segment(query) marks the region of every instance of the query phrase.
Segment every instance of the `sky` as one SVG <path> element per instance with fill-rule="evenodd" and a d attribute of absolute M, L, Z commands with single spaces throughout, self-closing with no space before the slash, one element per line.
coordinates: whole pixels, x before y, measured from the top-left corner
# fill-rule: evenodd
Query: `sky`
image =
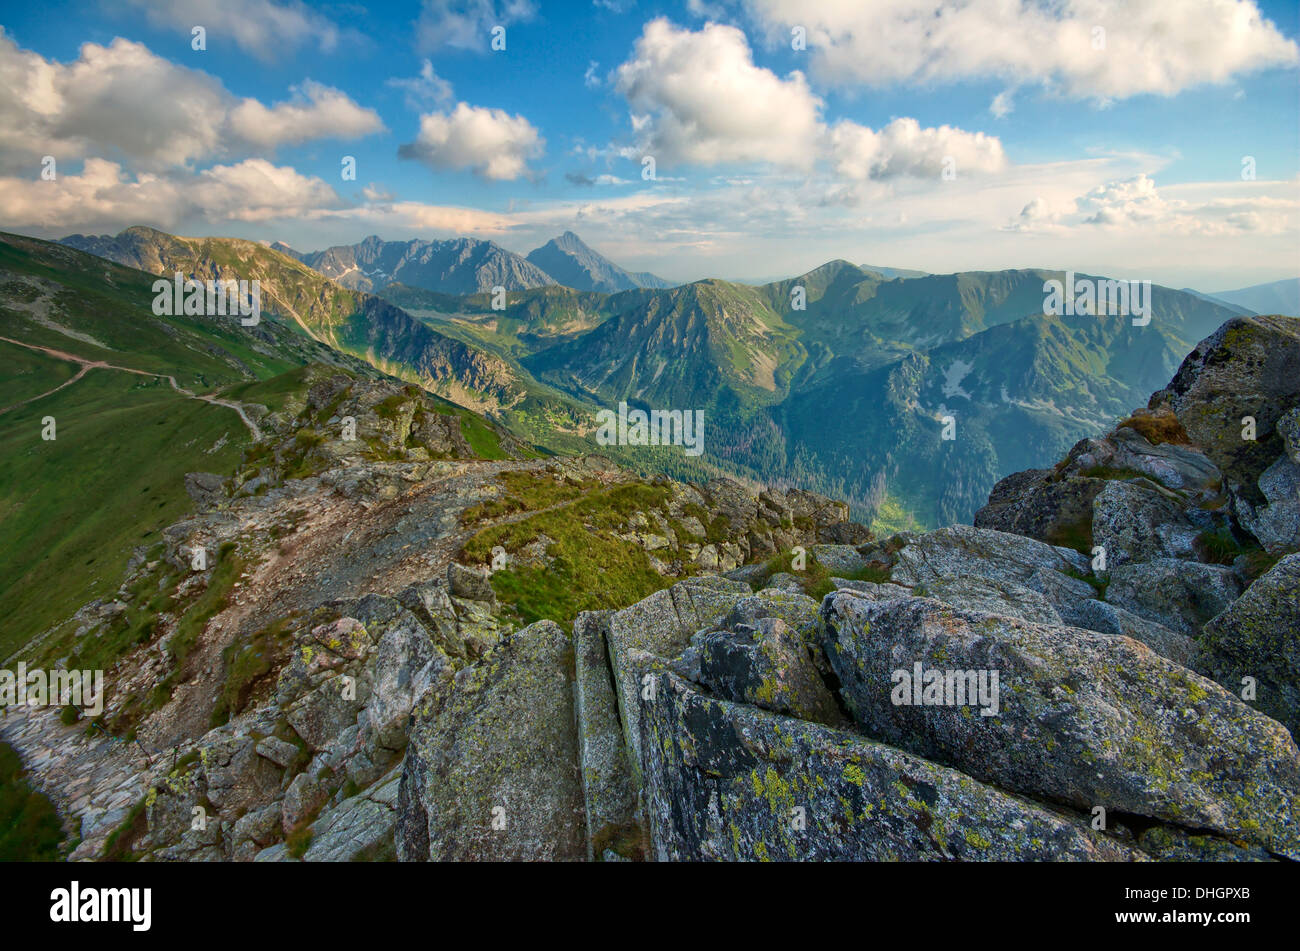
<path fill-rule="evenodd" d="M 0 229 L 47 237 L 116 231 L 138 223 L 185 235 L 236 236 L 312 250 L 377 234 L 386 239 L 479 237 L 523 254 L 568 229 L 624 267 L 673 279 L 783 279 L 832 260 L 938 272 L 1048 266 L 1215 292 L 1300 275 L 1300 3 L 1295 0 L 822 0 L 430 0 L 402 3 L 300 3 L 295 0 L 47 0 L 5 9 L 0 37 Z"/>

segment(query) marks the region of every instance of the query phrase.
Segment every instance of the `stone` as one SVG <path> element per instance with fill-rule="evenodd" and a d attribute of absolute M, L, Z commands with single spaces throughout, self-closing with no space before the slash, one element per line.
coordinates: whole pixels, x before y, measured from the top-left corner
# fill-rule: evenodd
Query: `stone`
<path fill-rule="evenodd" d="M 257 741 L 251 736 L 218 736 L 200 748 L 200 758 L 206 783 L 206 795 L 216 809 L 224 815 L 236 815 L 245 810 L 262 806 L 278 795 L 284 769 L 256 752 Z"/>
<path fill-rule="evenodd" d="M 871 600 L 887 600 L 911 595 L 911 589 L 903 586 L 890 583 L 882 583 L 845 579 L 832 577 L 831 581 L 837 590 L 851 590 Z"/>
<path fill-rule="evenodd" d="M 1233 512 L 1239 524 L 1253 535 L 1265 550 L 1276 555 L 1300 549 L 1300 465 L 1284 455 L 1275 460 L 1259 477 L 1258 490 L 1263 502 L 1253 505 L 1244 494 L 1233 492 L 1232 497 Z"/>
<path fill-rule="evenodd" d="M 1189 637 L 1101 600 L 1086 599 L 1077 601 L 1061 609 L 1062 620 L 1065 624 L 1115 636 L 1129 637 L 1144 644 L 1159 654 L 1186 667 L 1193 667 L 1191 661 L 1195 651 L 1195 642 Z"/>
<path fill-rule="evenodd" d="M 702 628 L 719 625 L 725 616 L 742 597 L 753 595 L 744 582 L 717 577 L 691 578 L 611 614 L 607 642 L 616 685 L 619 715 L 630 754 L 630 764 L 635 774 L 640 762 L 640 698 L 642 669 L 632 656 L 633 651 L 667 659 L 675 657 L 685 649 L 694 633 Z"/>
<path fill-rule="evenodd" d="M 656 858 L 661 861 L 772 860 L 892 861 L 1011 860 L 1129 860 L 1140 857 L 1132 848 L 1088 829 L 1084 823 L 997 790 L 960 773 L 856 735 L 704 695 L 669 672 L 660 673 L 645 715 L 645 800 Z"/>
<path fill-rule="evenodd" d="M 799 577 L 787 572 L 775 572 L 764 583 L 764 590 L 773 589 L 795 592 L 803 592 L 803 583 Z"/>
<path fill-rule="evenodd" d="M 1187 636 L 1196 637 L 1205 623 L 1226 608 L 1241 593 L 1241 584 L 1231 567 L 1160 558 L 1148 562 L 1123 564 L 1111 571 L 1106 594 L 1108 603 Z"/>
<path fill-rule="evenodd" d="M 412 714 L 410 733 L 398 795 L 396 845 L 400 861 L 581 860 L 587 851 L 574 702 L 574 658 L 571 638 L 554 623 L 541 620 L 505 638 L 477 664 L 457 672 L 453 691 L 421 699 Z"/>
<path fill-rule="evenodd" d="M 1197 655 L 1191 666 L 1223 685 L 1230 692 L 1240 695 L 1243 688 L 1242 677 L 1251 677 L 1256 679 L 1256 696 L 1249 703 L 1285 725 L 1294 736 L 1300 734 L 1300 557 L 1300 553 L 1286 556 L 1248 587 L 1243 595 L 1207 624 L 1197 645 Z"/>
<path fill-rule="evenodd" d="M 371 689 L 364 713 L 369 740 L 367 745 L 398 753 L 405 749 L 407 721 L 415 700 L 429 689 L 435 680 L 450 680 L 453 672 L 449 659 L 430 639 L 427 631 L 410 612 L 402 610 L 399 616 L 387 625 L 377 645 L 372 665 Z"/>
<path fill-rule="evenodd" d="M 819 544 L 811 547 L 809 554 L 832 574 L 847 575 L 857 573 L 866 567 L 866 561 L 854 546 L 847 544 Z"/>
<path fill-rule="evenodd" d="M 399 767 L 373 789 L 346 799 L 323 810 L 312 827 L 312 841 L 302 858 L 308 862 L 391 861 L 397 857 L 393 838 L 396 822 L 396 808 L 401 771 Z"/>
<path fill-rule="evenodd" d="M 854 719 L 871 736 L 1008 790 L 1089 811 L 1096 806 L 1253 842 L 1281 855 L 1300 856 L 1300 751 L 1284 728 L 1213 683 L 1130 639 L 953 608 L 928 598 L 870 602 L 840 591 L 822 604 L 828 655 L 842 683 L 842 695 Z M 987 684 L 997 674 L 997 690 L 980 694 L 978 707 L 958 694 L 944 698 L 942 675 L 934 702 L 915 704 L 895 672 L 913 673 L 917 664 L 932 672 L 983 672 Z"/>
<path fill-rule="evenodd" d="M 1094 498 L 1092 528 L 1093 543 L 1105 548 L 1107 565 L 1110 569 L 1132 561 L 1146 561 L 1160 557 L 1194 559 L 1193 542 L 1198 530 L 1184 514 L 1181 504 L 1148 483 L 1113 480 Z"/>
<path fill-rule="evenodd" d="M 747 703 L 805 720 L 838 726 L 844 721 L 834 698 L 823 679 L 805 638 L 794 631 L 780 617 L 765 617 L 751 624 L 736 625 L 732 630 L 702 632 L 693 639 L 692 645 L 698 653 L 698 681 L 717 696 L 733 701 Z"/>
<path fill-rule="evenodd" d="M 266 736 L 256 742 L 255 749 L 257 753 L 279 766 L 283 768 L 289 766 L 298 755 L 298 749 L 294 745 L 274 736 Z"/>
<path fill-rule="evenodd" d="M 329 678 L 296 701 L 286 711 L 286 719 L 312 750 L 323 750 L 339 733 L 356 722 L 356 718 L 368 699 L 365 691 L 366 681 L 359 678 L 352 678 L 351 688 L 342 674 Z"/>
<path fill-rule="evenodd" d="M 926 587 L 972 577 L 993 582 L 1011 582 L 1047 593 L 1043 571 L 1059 575 L 1052 583 L 1075 587 L 1081 597 L 1092 596 L 1086 583 L 1065 576 L 1066 572 L 1087 572 L 1090 568 L 1089 561 L 1078 552 L 1022 536 L 961 525 L 955 525 L 914 537 L 897 552 L 897 560 L 891 572 L 891 580 L 898 584 Z"/>
<path fill-rule="evenodd" d="M 467 655 L 465 644 L 458 632 L 454 607 L 445 585 L 437 582 L 425 582 L 408 587 L 398 594 L 397 599 L 401 606 L 412 612 L 424 626 L 437 645 L 452 658 L 463 661 Z"/>
<path fill-rule="evenodd" d="M 1048 624 L 1062 624 L 1061 616 L 1048 598 L 1039 592 L 1022 584 L 1007 580 L 988 580 L 973 576 L 959 577 L 944 577 L 924 586 L 925 595 L 959 607 L 1016 617 L 1024 620 Z M 909 597 L 914 592 L 902 588 Z"/>
<path fill-rule="evenodd" d="M 329 793 L 321 779 L 309 770 L 298 774 L 290 783 L 283 796 L 281 819 L 283 831 L 287 834 L 293 831 L 300 824 L 311 820 L 329 798 Z"/>
<path fill-rule="evenodd" d="M 193 472 L 185 474 L 185 489 L 198 510 L 205 509 L 219 502 L 224 496 L 225 477 L 214 473 Z"/>
<path fill-rule="evenodd" d="M 451 561 L 448 566 L 448 587 L 451 595 L 468 600 L 495 603 L 495 593 L 492 587 L 489 573 Z"/>
<path fill-rule="evenodd" d="M 581 612 L 574 621 L 573 640 L 576 668 L 576 710 L 588 860 L 612 851 L 621 856 L 620 850 L 633 853 L 627 857 L 641 857 L 644 848 L 637 813 L 636 793 L 619 718 L 605 643 L 608 634 L 611 611 Z"/>
<path fill-rule="evenodd" d="M 1260 475 L 1282 451 L 1282 438 L 1273 431 L 1276 425 L 1300 400 L 1300 321 L 1290 317 L 1262 316 L 1231 318 L 1205 339 L 1186 357 L 1167 388 L 1155 393 L 1148 404 L 1152 409 L 1166 404 L 1173 410 L 1194 444 L 1202 448 L 1223 474 L 1227 487 L 1241 487 L 1249 497 Z M 1242 439 L 1244 416 L 1255 419 L 1255 440 Z"/>

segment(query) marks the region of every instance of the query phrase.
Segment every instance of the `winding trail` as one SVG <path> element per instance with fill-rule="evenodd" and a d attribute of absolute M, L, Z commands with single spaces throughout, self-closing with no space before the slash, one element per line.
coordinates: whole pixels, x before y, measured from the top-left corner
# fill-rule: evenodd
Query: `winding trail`
<path fill-rule="evenodd" d="M 174 390 L 184 396 L 214 405 L 222 406 L 236 411 L 256 441 L 263 439 L 260 429 L 248 415 L 241 404 L 208 395 L 198 394 L 179 385 L 174 376 L 115 365 L 102 361 L 92 360 L 60 350 L 32 344 L 0 335 L 0 341 L 44 353 L 50 356 L 79 364 L 80 368 L 75 376 L 49 391 L 0 409 L 1 414 L 48 396 L 81 379 L 89 370 L 98 368 L 111 369 L 143 376 L 166 379 Z"/>

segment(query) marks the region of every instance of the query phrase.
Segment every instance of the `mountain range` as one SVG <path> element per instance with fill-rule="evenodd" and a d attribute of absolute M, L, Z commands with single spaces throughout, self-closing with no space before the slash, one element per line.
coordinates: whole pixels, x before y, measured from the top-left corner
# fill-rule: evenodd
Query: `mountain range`
<path fill-rule="evenodd" d="M 652 274 L 628 272 L 586 245 L 573 232 L 567 232 L 522 257 L 490 241 L 467 238 L 433 241 L 385 241 L 373 235 L 354 245 L 338 246 L 315 252 L 299 252 L 280 242 L 271 245 L 272 249 L 290 255 L 347 288 L 375 292 L 394 282 L 439 293 L 459 295 L 490 291 L 499 286 L 511 291 L 558 284 L 585 291 L 613 292 L 640 287 L 666 288 L 672 284 Z"/>
<path fill-rule="evenodd" d="M 756 286 L 710 279 L 676 287 L 634 287 L 611 293 L 557 284 L 529 259 L 513 257 L 514 284 L 540 283 L 507 291 L 503 310 L 478 284 L 508 279 L 498 265 L 511 254 L 487 242 L 385 242 L 371 238 L 333 260 L 384 273 L 378 296 L 340 285 L 304 262 L 329 270 L 322 257 L 289 255 L 258 244 L 227 239 L 183 239 L 135 227 L 112 239 L 74 236 L 64 242 L 146 271 L 256 275 L 270 285 L 269 305 L 307 334 L 495 419 L 527 442 L 562 452 L 592 445 L 596 413 L 624 402 L 645 409 L 702 410 L 709 423 L 703 457 L 614 445 L 601 450 L 633 466 L 688 478 L 722 473 L 825 492 L 848 500 L 855 517 L 895 526 L 944 524 L 969 519 L 997 480 L 1108 426 L 1141 396 L 1166 379 L 1199 338 L 1244 309 L 1194 293 L 1153 286 L 1150 324 L 1139 327 L 1123 316 L 1043 316 L 1045 281 L 1065 279 L 1063 272 L 1027 269 L 888 277 L 885 270 L 835 260 L 798 277 Z M 632 280 L 568 233 L 531 256 L 554 268 L 568 260 L 567 280 L 594 286 Z M 445 288 L 448 272 L 474 293 L 455 294 L 410 283 L 418 279 Z M 462 271 L 438 257 L 453 247 L 465 253 Z M 946 420 L 956 428 L 943 439 Z"/>

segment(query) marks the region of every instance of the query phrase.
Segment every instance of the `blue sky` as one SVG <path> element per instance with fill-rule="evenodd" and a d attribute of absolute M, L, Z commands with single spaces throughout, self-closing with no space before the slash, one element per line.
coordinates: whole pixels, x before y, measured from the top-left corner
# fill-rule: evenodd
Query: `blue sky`
<path fill-rule="evenodd" d="M 833 259 L 938 271 L 1029 266 L 1066 267 L 1215 290 L 1296 275 L 1300 263 L 1300 95 L 1296 0 L 1071 0 L 1010 4 L 996 0 L 882 0 L 812 4 L 802 0 L 699 0 L 669 4 L 632 0 L 459 0 L 306 6 L 282 0 L 129 0 L 32 4 L 5 11 L 0 45 L 0 227 L 47 236 L 148 224 L 186 234 L 236 235 L 312 249 L 377 233 L 386 238 L 479 236 L 523 253 L 568 228 L 625 266 L 675 279 L 782 277 Z M 344 155 L 356 157 L 356 181 L 339 177 Z M 195 24 L 206 28 L 206 50 L 190 48 Z M 505 28 L 505 50 L 489 49 L 493 26 Z M 40 179 L 45 155 L 57 160 L 55 180 Z M 645 155 L 655 157 L 656 179 L 641 177 Z M 791 49 L 795 28 L 803 29 L 806 49 Z"/>

